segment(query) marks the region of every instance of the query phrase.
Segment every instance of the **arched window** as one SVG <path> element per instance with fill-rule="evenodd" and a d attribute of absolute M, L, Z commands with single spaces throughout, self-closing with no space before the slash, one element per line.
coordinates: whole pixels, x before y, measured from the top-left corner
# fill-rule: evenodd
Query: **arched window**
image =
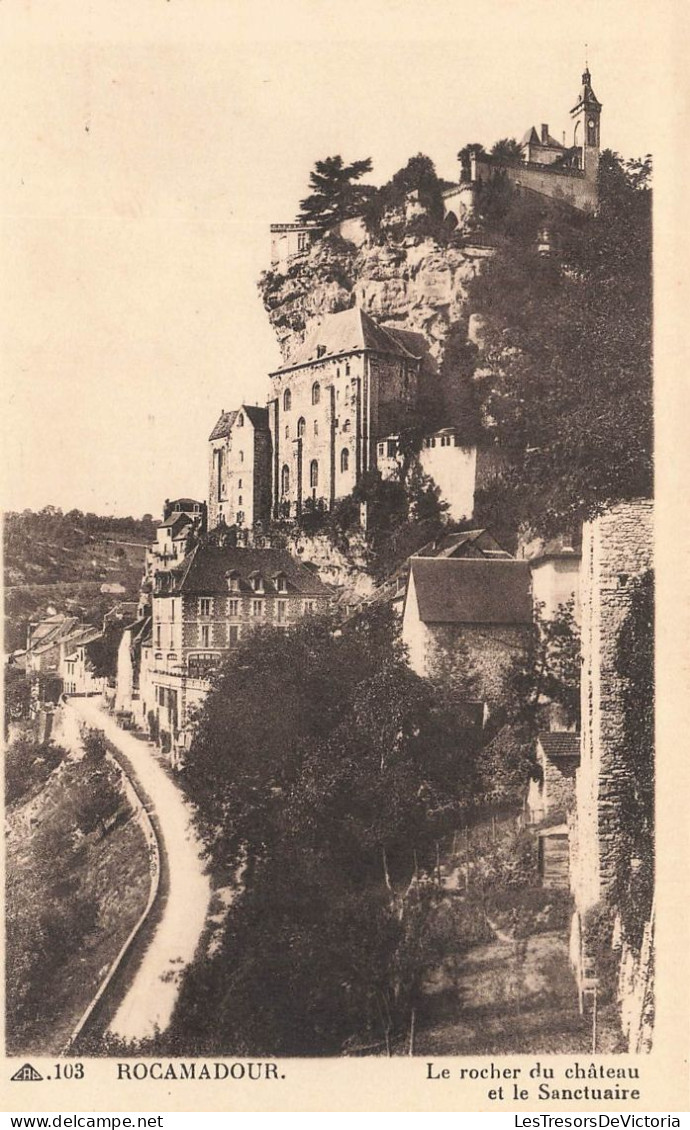
<path fill-rule="evenodd" d="M 317 436 L 318 434 L 318 421 L 314 419 L 313 425 L 314 435 Z"/>
<path fill-rule="evenodd" d="M 314 488 L 318 486 L 318 460 L 313 460 L 310 465 L 310 487 Z"/>
<path fill-rule="evenodd" d="M 285 495 L 289 494 L 290 486 L 290 471 L 289 467 L 286 463 L 282 468 L 281 477 L 281 493 Z"/>
<path fill-rule="evenodd" d="M 239 427 L 243 427 L 244 421 L 243 415 L 240 413 L 241 414 L 237 417 L 236 426 Z"/>
<path fill-rule="evenodd" d="M 351 422 L 349 418 L 343 422 L 342 429 L 343 432 L 349 432 L 351 428 Z"/>
<path fill-rule="evenodd" d="M 283 401 L 283 410 L 286 412 L 291 410 L 291 392 L 289 388 L 286 388 L 284 392 Z"/>
<path fill-rule="evenodd" d="M 244 453 L 241 449 L 238 453 L 239 461 L 241 464 L 244 460 Z"/>
<path fill-rule="evenodd" d="M 306 424 L 305 420 L 302 416 L 298 421 L 297 428 L 297 437 L 303 437 L 304 435 Z"/>
<path fill-rule="evenodd" d="M 349 468 L 349 451 L 347 448 L 343 448 L 341 452 L 340 461 L 340 465 L 341 473 L 348 472 Z"/>
<path fill-rule="evenodd" d="M 320 385 L 317 381 L 312 386 L 312 404 L 315 405 L 320 402 Z"/>
<path fill-rule="evenodd" d="M 345 375 L 349 377 L 351 370 L 350 362 L 348 361 L 345 366 Z"/>

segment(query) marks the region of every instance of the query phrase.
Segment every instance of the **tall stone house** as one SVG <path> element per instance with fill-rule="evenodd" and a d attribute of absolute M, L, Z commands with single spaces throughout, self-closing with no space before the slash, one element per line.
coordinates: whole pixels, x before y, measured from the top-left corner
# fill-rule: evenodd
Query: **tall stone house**
<path fill-rule="evenodd" d="M 350 494 L 363 475 L 377 465 L 377 440 L 399 429 L 417 403 L 422 355 L 418 348 L 419 335 L 380 326 L 358 307 L 326 316 L 309 330 L 303 343 L 282 366 L 270 375 L 272 387 L 268 410 L 272 447 L 272 510 L 275 517 L 298 517 L 308 500 L 328 506 Z"/>
<path fill-rule="evenodd" d="M 195 536 L 205 533 L 207 520 L 207 508 L 204 502 L 188 498 L 165 500 L 162 520 L 156 529 L 155 542 L 147 549 L 145 559 L 145 577 L 151 579 L 157 571 L 176 567 L 188 553 Z"/>
<path fill-rule="evenodd" d="M 179 567 L 157 573 L 153 589 L 150 635 L 142 622 L 134 625 L 127 648 L 137 633 L 142 642 L 138 694 L 133 712 L 138 721 L 148 723 L 153 714 L 163 744 L 173 754 L 185 747 L 192 710 L 200 705 L 208 692 L 210 674 L 247 634 L 264 624 L 283 630 L 307 616 L 326 612 L 333 595 L 313 571 L 282 549 L 235 547 L 199 543 Z M 121 657 L 131 679 L 131 651 Z"/>
<path fill-rule="evenodd" d="M 222 412 L 209 437 L 209 468 L 208 519 L 211 530 L 222 523 L 250 529 L 258 522 L 265 522 L 270 516 L 271 484 L 271 438 L 268 425 L 268 411 L 264 408 L 243 404 L 238 410 Z"/>

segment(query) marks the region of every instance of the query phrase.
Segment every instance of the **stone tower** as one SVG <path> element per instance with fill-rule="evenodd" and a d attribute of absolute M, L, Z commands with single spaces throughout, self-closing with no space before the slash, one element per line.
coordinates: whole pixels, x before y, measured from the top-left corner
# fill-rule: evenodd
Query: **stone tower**
<path fill-rule="evenodd" d="M 582 84 L 577 103 L 571 111 L 571 117 L 574 123 L 574 146 L 581 150 L 580 165 L 587 179 L 596 182 L 598 170 L 600 150 L 600 121 L 602 105 L 597 99 L 592 89 L 590 73 L 588 67 L 582 75 Z"/>

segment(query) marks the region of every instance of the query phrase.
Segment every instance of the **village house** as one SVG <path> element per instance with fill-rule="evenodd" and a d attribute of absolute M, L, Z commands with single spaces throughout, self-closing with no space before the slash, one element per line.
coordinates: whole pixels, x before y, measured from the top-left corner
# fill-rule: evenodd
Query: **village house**
<path fill-rule="evenodd" d="M 489 712 L 502 698 L 506 677 L 515 660 L 525 650 L 532 630 L 533 616 L 529 565 L 524 562 L 501 558 L 410 557 L 410 569 L 402 622 L 402 639 L 408 650 L 410 666 L 422 677 L 435 677 L 453 669 L 454 659 L 464 657 L 477 682 L 477 696 Z"/>
<path fill-rule="evenodd" d="M 153 717 L 163 748 L 174 751 L 185 745 L 191 714 L 208 692 L 210 675 L 249 632 L 265 624 L 283 630 L 307 616 L 326 612 L 333 595 L 313 571 L 282 549 L 235 547 L 204 543 L 197 545 L 178 568 L 156 574 L 152 595 L 151 636 L 143 625 L 133 626 L 128 647 L 134 644 L 137 631 L 141 644 L 139 689 L 135 715 L 141 723 L 150 723 Z M 135 688 L 130 668 L 137 662 L 125 654 L 128 645 L 122 640 L 123 684 Z"/>
<path fill-rule="evenodd" d="M 180 564 L 189 551 L 196 537 L 206 532 L 207 516 L 207 508 L 204 502 L 187 498 L 171 500 L 166 499 L 163 510 L 163 519 L 157 527 L 155 542 L 146 550 L 145 561 L 145 578 L 150 580 L 157 571 L 173 568 Z"/>
<path fill-rule="evenodd" d="M 575 801 L 575 778 L 580 759 L 580 734 L 573 731 L 541 731 L 536 738 L 536 760 L 538 776 L 531 780 L 527 800 L 527 806 L 530 822 L 537 823 L 558 816 L 563 821 L 567 813 L 573 809 Z"/>
<path fill-rule="evenodd" d="M 271 502 L 271 440 L 267 409 L 243 404 L 238 410 L 222 412 L 209 437 L 209 473 L 208 514 L 209 530 L 222 523 L 251 529 L 257 522 L 265 522 L 270 518 Z"/>
<path fill-rule="evenodd" d="M 422 472 L 432 478 L 439 489 L 441 500 L 447 504 L 447 516 L 453 521 L 471 519 L 473 515 L 477 472 L 477 449 L 475 445 L 468 445 L 463 442 L 460 429 L 454 426 L 448 426 L 425 435 L 417 459 Z M 403 464 L 398 435 L 388 435 L 377 441 L 376 464 L 383 478 L 389 480 L 399 478 Z"/>
<path fill-rule="evenodd" d="M 99 628 L 88 625 L 81 626 L 60 643 L 59 673 L 63 683 L 63 693 L 67 695 L 98 695 L 103 693 L 107 681 L 105 677 L 97 675 L 94 671 L 93 661 L 88 646 L 102 639 L 103 633 Z"/>
<path fill-rule="evenodd" d="M 564 606 L 572 605 L 573 615 L 576 625 L 580 623 L 580 601 L 579 594 L 582 557 L 579 548 L 575 548 L 572 538 L 561 536 L 541 542 L 530 548 L 526 555 L 532 574 L 532 585 L 535 608 L 543 619 L 551 621 Z"/>
<path fill-rule="evenodd" d="M 314 325 L 292 357 L 271 374 L 272 394 L 268 407 L 273 459 L 273 513 L 275 517 L 298 517 L 307 502 L 331 507 L 335 501 L 349 495 L 365 473 L 377 467 L 377 447 L 379 439 L 397 431 L 417 404 L 422 355 L 418 334 L 381 326 L 357 307 L 340 313 L 330 314 Z"/>

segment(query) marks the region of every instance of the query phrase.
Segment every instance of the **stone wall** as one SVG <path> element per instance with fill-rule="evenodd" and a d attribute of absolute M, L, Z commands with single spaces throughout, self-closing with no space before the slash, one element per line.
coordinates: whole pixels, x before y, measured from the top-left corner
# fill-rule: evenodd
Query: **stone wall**
<path fill-rule="evenodd" d="M 619 504 L 583 527 L 581 588 L 582 652 L 581 714 L 582 718 L 582 757 L 576 785 L 576 825 L 574 843 L 572 882 L 577 908 L 581 912 L 610 895 L 615 877 L 623 816 L 622 800 L 631 781 L 626 755 L 622 681 L 616 670 L 618 635 L 630 608 L 634 582 L 653 567 L 653 504 L 649 499 Z"/>
<path fill-rule="evenodd" d="M 452 670 L 455 657 L 466 656 L 470 672 L 476 677 L 476 698 L 486 703 L 491 711 L 492 706 L 499 705 L 504 697 L 507 676 L 516 659 L 525 652 L 532 631 L 531 626 L 487 624 L 465 624 L 459 625 L 427 624 L 426 628 L 427 650 L 425 674 L 432 675 Z"/>

